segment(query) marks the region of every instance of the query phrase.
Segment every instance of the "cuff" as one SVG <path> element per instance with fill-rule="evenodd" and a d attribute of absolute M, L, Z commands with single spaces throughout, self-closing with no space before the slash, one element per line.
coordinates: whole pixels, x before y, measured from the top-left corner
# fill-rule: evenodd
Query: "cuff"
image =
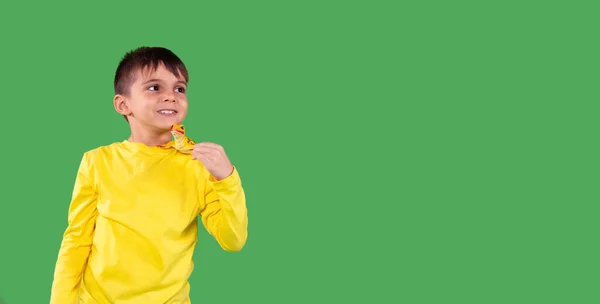
<path fill-rule="evenodd" d="M 209 182 L 214 186 L 212 187 L 216 190 L 220 190 L 227 189 L 237 186 L 240 182 L 240 178 L 239 173 L 236 167 L 234 166 L 233 165 L 233 170 L 231 174 L 227 177 L 221 180 L 217 180 L 214 176 L 210 175 L 209 178 Z"/>

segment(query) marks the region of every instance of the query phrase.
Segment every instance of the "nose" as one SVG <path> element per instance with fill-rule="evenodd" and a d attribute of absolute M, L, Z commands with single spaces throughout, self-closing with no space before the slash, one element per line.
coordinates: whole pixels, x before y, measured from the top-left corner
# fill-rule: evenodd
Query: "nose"
<path fill-rule="evenodd" d="M 176 100 L 174 94 L 165 94 L 163 97 L 163 101 L 166 102 L 176 102 Z"/>

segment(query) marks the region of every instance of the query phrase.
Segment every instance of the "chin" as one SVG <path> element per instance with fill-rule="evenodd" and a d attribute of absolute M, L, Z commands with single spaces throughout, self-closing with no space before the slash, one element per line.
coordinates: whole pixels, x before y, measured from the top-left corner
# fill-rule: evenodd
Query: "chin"
<path fill-rule="evenodd" d="M 156 122 L 155 127 L 162 131 L 170 131 L 173 125 L 178 123 L 172 122 L 174 123 L 172 123 L 160 122 L 162 123 L 157 123 Z"/>
<path fill-rule="evenodd" d="M 182 121 L 183 120 L 177 117 L 172 117 L 174 118 L 166 118 L 168 119 L 163 118 L 156 122 L 156 126 L 162 129 L 169 130 L 170 130 L 173 125 L 176 124 L 181 124 Z"/>

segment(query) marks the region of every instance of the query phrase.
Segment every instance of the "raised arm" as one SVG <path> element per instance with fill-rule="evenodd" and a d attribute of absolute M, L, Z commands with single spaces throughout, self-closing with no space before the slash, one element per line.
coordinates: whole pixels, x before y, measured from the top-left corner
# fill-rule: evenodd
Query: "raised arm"
<path fill-rule="evenodd" d="M 245 245 L 248 235 L 248 222 L 246 200 L 240 177 L 238 171 L 234 168 L 232 173 L 227 177 L 221 180 L 217 180 L 214 176 L 211 175 L 202 190 L 203 200 L 201 198 L 200 211 L 201 219 L 206 229 L 217 241 L 223 250 L 233 252 L 240 251 Z"/>
<path fill-rule="evenodd" d="M 207 230 L 217 241 L 223 250 L 234 252 L 241 250 L 245 245 L 248 235 L 248 221 L 245 195 L 237 168 L 232 165 L 222 146 L 207 142 L 203 142 L 194 145 L 192 156 L 203 164 L 199 186 L 201 190 L 199 194 L 200 198 L 200 214 L 204 225 Z"/>
<path fill-rule="evenodd" d="M 83 155 L 77 174 L 68 213 L 68 225 L 64 233 L 55 268 L 54 277 L 51 292 L 50 304 L 67 304 L 76 303 L 77 296 L 83 272 L 91 250 L 92 240 L 97 212 L 96 208 L 97 194 L 93 185 L 92 178 L 93 171 L 91 169 L 88 152 Z"/>

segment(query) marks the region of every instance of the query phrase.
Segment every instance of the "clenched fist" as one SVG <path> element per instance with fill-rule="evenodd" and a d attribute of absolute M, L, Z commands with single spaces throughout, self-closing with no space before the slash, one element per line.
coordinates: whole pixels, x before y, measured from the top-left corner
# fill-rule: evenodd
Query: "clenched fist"
<path fill-rule="evenodd" d="M 224 150 L 223 147 L 217 144 L 208 142 L 194 144 L 194 148 L 191 153 L 192 155 L 192 159 L 197 159 L 203 164 L 210 174 L 218 180 L 221 180 L 229 176 L 233 171 L 233 167 Z"/>

